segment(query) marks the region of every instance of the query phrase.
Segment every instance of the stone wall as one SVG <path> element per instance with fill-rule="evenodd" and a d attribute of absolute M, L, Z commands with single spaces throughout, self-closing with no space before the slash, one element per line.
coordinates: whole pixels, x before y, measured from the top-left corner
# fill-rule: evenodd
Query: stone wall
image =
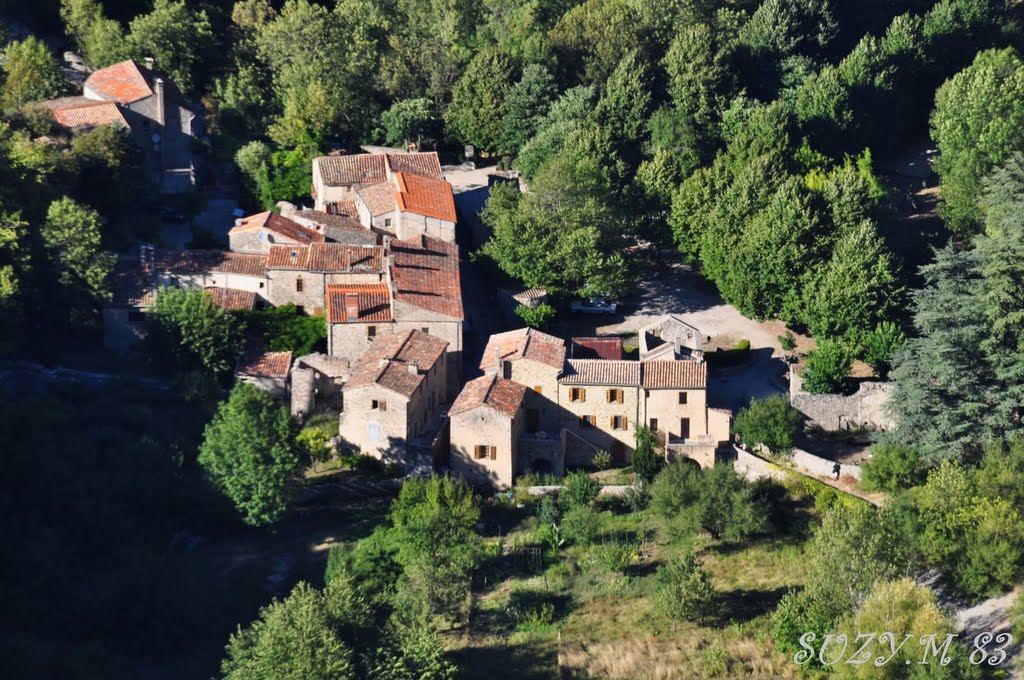
<path fill-rule="evenodd" d="M 738 473 L 749 478 L 755 478 L 770 476 L 780 479 L 785 477 L 784 469 L 738 446 L 733 446 L 737 458 L 734 465 Z M 800 449 L 794 449 L 791 458 L 792 466 L 797 472 L 816 477 L 834 478 L 834 461 L 822 458 Z M 851 479 L 859 482 L 861 478 L 861 470 L 859 466 L 854 465 L 840 464 L 840 479 Z"/>
<path fill-rule="evenodd" d="M 805 416 L 811 426 L 816 426 L 826 431 L 851 430 L 884 431 L 894 428 L 894 423 L 885 411 L 885 405 L 892 392 L 893 384 L 886 382 L 863 382 L 854 395 L 820 394 L 810 394 L 802 390 L 802 382 L 796 371 L 790 368 L 790 400 L 792 405 Z"/>

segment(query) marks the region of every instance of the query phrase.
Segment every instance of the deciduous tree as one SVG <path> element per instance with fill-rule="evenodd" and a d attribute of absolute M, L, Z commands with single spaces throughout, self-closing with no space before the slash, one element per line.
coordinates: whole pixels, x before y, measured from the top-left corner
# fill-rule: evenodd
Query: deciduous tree
<path fill-rule="evenodd" d="M 732 429 L 745 445 L 753 447 L 764 445 L 772 455 L 785 455 L 791 452 L 800 423 L 800 413 L 790 405 L 784 395 L 773 395 L 765 398 L 753 400 L 737 414 Z"/>
<path fill-rule="evenodd" d="M 47 99 L 57 98 L 69 91 L 69 84 L 61 72 L 58 64 L 44 43 L 30 34 L 24 41 L 11 41 L 4 49 L 2 66 L 4 77 L 2 89 L 0 93 L 0 105 L 6 110 L 16 109 L 27 103 Z"/>

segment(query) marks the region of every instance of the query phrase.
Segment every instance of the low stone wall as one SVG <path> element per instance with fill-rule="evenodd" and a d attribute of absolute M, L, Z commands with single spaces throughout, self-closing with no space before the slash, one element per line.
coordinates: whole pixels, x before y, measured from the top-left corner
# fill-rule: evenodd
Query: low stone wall
<path fill-rule="evenodd" d="M 794 449 L 791 458 L 794 466 L 799 470 L 817 476 L 834 477 L 834 468 L 835 462 L 799 449 Z M 840 478 L 849 477 L 859 482 L 861 478 L 861 468 L 855 465 L 840 464 Z"/>
<path fill-rule="evenodd" d="M 886 412 L 885 406 L 892 393 L 893 384 L 886 382 L 863 382 L 854 395 L 820 394 L 810 394 L 802 390 L 802 382 L 796 371 L 790 368 L 790 399 L 792 406 L 802 413 L 811 425 L 827 431 L 852 430 L 885 431 L 894 428 L 894 423 Z"/>
<path fill-rule="evenodd" d="M 629 485 L 611 485 L 607 486 L 602 486 L 599 492 L 599 496 L 605 496 L 620 497 L 625 496 L 629 489 L 634 488 Z M 533 496 L 540 496 L 558 493 L 562 490 L 562 486 L 532 486 L 527 488 L 527 493 Z"/>

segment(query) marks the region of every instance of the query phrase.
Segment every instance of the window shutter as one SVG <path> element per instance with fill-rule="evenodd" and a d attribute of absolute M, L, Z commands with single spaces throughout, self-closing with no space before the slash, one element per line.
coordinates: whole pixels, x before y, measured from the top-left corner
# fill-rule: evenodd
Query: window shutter
<path fill-rule="evenodd" d="M 628 427 L 628 418 L 626 417 L 622 417 L 622 429 L 627 431 Z"/>
<path fill-rule="evenodd" d="M 496 446 L 491 446 L 489 447 L 490 451 L 490 459 L 492 460 L 496 460 L 497 454 L 497 450 Z"/>

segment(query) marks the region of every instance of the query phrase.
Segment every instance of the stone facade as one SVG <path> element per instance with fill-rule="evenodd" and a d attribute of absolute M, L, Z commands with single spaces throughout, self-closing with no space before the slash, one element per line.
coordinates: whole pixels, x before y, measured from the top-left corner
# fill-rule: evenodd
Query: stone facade
<path fill-rule="evenodd" d="M 467 478 L 475 484 L 507 489 L 512 483 L 515 474 L 519 472 L 518 457 L 519 442 L 523 427 L 524 415 L 519 410 L 511 417 L 484 405 L 451 416 L 451 450 L 449 462 L 452 472 Z"/>
<path fill-rule="evenodd" d="M 569 428 L 597 449 L 608 451 L 619 465 L 628 463 L 635 443 L 634 430 L 641 413 L 638 387 L 582 384 L 559 384 L 559 404 L 576 422 L 576 426 Z M 592 455 L 587 459 L 567 458 L 566 464 L 572 466 L 589 465 L 592 461 Z"/>
<path fill-rule="evenodd" d="M 857 392 L 851 395 L 823 394 L 810 394 L 802 390 L 802 383 L 796 369 L 790 368 L 790 399 L 792 406 L 802 413 L 810 425 L 827 431 L 848 430 L 884 431 L 894 428 L 895 424 L 887 412 L 887 405 L 894 387 L 892 383 L 880 382 L 862 382 Z"/>

